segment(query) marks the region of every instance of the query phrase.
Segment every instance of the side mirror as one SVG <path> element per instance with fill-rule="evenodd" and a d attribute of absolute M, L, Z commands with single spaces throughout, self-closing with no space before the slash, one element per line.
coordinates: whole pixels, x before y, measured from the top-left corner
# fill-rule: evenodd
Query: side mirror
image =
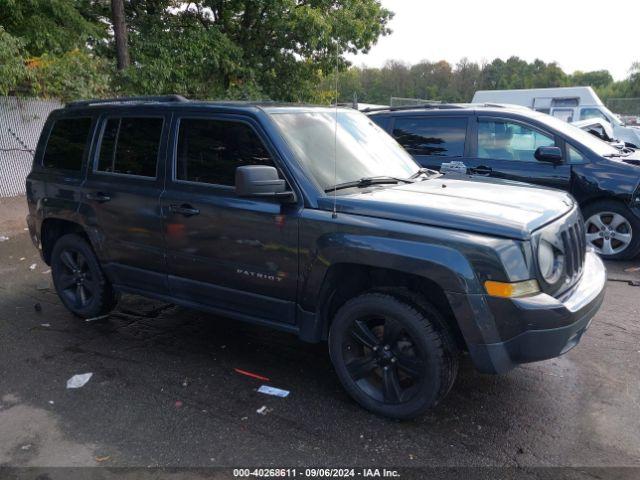
<path fill-rule="evenodd" d="M 255 165 L 237 167 L 235 173 L 235 191 L 238 196 L 249 197 L 253 196 L 264 197 L 270 197 L 293 198 L 295 193 L 286 191 L 286 184 L 285 180 L 279 178 L 276 167 Z"/>
<path fill-rule="evenodd" d="M 533 156 L 539 161 L 543 162 L 547 162 L 557 164 L 561 163 L 563 159 L 562 152 L 560 148 L 555 146 L 543 146 L 537 148 Z"/>

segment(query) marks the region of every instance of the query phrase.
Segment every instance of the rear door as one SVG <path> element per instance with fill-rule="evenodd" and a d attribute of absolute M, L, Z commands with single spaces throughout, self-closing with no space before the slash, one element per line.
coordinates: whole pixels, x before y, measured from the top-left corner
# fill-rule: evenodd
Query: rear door
<path fill-rule="evenodd" d="M 470 174 L 531 183 L 566 190 L 570 189 L 571 166 L 566 160 L 559 164 L 538 161 L 534 155 L 537 148 L 543 146 L 556 146 L 563 147 L 561 140 L 552 133 L 538 128 L 530 124 L 513 119 L 488 116 L 478 116 L 475 125 L 473 148 L 473 157 L 468 163 Z"/>
<path fill-rule="evenodd" d="M 108 113 L 101 116 L 96 150 L 83 189 L 87 213 L 99 235 L 101 248 L 105 255 L 104 268 L 116 284 L 139 290 L 149 290 L 159 293 L 167 293 L 166 268 L 159 197 L 163 189 L 167 130 L 170 124 L 170 114 L 157 111 L 144 112 L 139 110 Z"/>
<path fill-rule="evenodd" d="M 434 115 L 417 115 L 415 116 L 394 116 L 391 128 L 393 137 L 410 153 L 421 166 L 438 170 L 444 162 L 461 161 L 467 154 L 467 141 L 466 143 L 469 115 L 452 115 L 448 116 Z"/>
<path fill-rule="evenodd" d="M 302 204 L 284 204 L 273 198 L 242 198 L 235 195 L 235 168 L 242 165 L 266 165 L 278 167 L 277 153 L 256 121 L 240 115 L 189 114 L 177 116 L 172 137 L 172 167 L 167 173 L 167 185 L 161 200 L 169 268 L 169 282 L 172 295 L 181 299 L 244 315 L 285 323 L 294 323 L 298 268 L 298 219 Z"/>

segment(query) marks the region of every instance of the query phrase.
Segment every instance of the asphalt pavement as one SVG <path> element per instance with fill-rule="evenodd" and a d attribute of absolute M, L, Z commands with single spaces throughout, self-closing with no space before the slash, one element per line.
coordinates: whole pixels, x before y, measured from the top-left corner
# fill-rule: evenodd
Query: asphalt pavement
<path fill-rule="evenodd" d="M 21 220 L 23 200 L 0 202 L 0 234 L 10 238 L 0 241 L 0 466 L 208 467 L 213 466 L 485 466 L 525 468 L 551 466 L 596 467 L 640 466 L 640 287 L 633 284 L 640 279 L 640 261 L 611 264 L 605 303 L 579 346 L 558 359 L 523 366 L 503 376 L 479 375 L 466 358 L 451 393 L 442 404 L 414 421 L 398 422 L 376 417 L 357 406 L 342 389 L 334 373 L 324 344 L 308 345 L 290 335 L 135 296 L 126 296 L 105 323 L 80 321 L 64 309 L 51 286 L 50 273 L 30 241 Z M 72 375 L 91 372 L 94 376 L 80 389 L 66 389 L 66 382 Z M 256 392 L 264 384 L 291 391 L 284 399 Z M 236 368 L 269 378 L 262 380 L 237 373 Z"/>

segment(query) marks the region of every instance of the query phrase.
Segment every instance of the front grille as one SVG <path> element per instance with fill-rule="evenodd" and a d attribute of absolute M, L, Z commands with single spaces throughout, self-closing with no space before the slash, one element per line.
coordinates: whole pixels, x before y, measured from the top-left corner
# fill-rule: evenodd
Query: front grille
<path fill-rule="evenodd" d="M 579 215 L 577 221 L 565 224 L 560 233 L 564 249 L 565 257 L 565 271 L 567 278 L 570 282 L 581 275 L 584 263 L 586 248 L 586 242 L 584 222 Z"/>

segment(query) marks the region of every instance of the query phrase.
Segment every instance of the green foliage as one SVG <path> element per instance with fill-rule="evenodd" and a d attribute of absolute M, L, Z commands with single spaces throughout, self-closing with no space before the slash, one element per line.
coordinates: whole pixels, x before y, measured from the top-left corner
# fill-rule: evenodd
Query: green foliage
<path fill-rule="evenodd" d="M 0 0 L 0 24 L 12 35 L 21 39 L 27 52 L 31 55 L 36 56 L 44 54 L 60 54 L 78 48 L 84 48 L 89 44 L 94 44 L 106 36 L 106 25 L 91 17 L 91 9 L 87 0 Z"/>
<path fill-rule="evenodd" d="M 8 33 L 0 25 L 0 95 L 5 96 L 11 94 L 15 94 L 19 89 L 23 88 L 30 78 L 30 72 L 26 67 L 23 58 L 23 43 Z"/>
<path fill-rule="evenodd" d="M 31 76 L 30 90 L 32 94 L 44 97 L 54 97 L 66 100 L 106 96 L 110 90 L 110 84 L 109 69 L 104 61 L 93 56 L 88 52 L 76 49 L 57 56 L 47 54 L 28 60 L 28 66 Z"/>
<path fill-rule="evenodd" d="M 454 66 L 445 61 L 433 62 L 426 61 L 410 66 L 398 61 L 390 61 L 382 68 L 362 68 L 352 67 L 347 72 L 340 74 L 340 101 L 350 101 L 355 93 L 361 102 L 388 104 L 391 96 L 454 102 L 469 102 L 477 90 L 540 88 L 570 86 L 593 86 L 603 98 L 635 96 L 640 96 L 640 63 L 636 64 L 628 80 L 615 82 L 608 71 L 578 72 L 568 76 L 555 62 L 548 63 L 538 60 L 529 63 L 517 57 L 512 57 L 504 61 L 498 58 L 489 63 L 482 65 L 463 59 Z M 330 75 L 322 84 L 321 88 L 326 89 L 336 81 Z"/>

